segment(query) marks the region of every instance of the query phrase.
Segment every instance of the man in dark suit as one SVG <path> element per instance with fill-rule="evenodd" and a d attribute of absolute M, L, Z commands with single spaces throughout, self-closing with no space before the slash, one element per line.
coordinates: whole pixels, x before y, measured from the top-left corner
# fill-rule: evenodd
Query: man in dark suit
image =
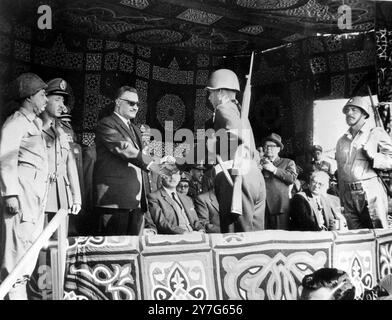
<path fill-rule="evenodd" d="M 178 167 L 174 164 L 164 164 L 161 169 L 162 188 L 148 195 L 149 212 L 159 234 L 181 234 L 196 231 L 205 232 L 202 224 L 199 220 L 191 198 L 183 194 L 177 192 L 176 188 L 180 180 L 180 173 Z"/>
<path fill-rule="evenodd" d="M 330 230 L 343 229 L 347 222 L 341 212 L 341 206 L 340 199 L 337 197 L 326 193 L 329 183 L 329 177 L 327 173 L 323 171 L 316 171 L 311 174 L 308 190 L 295 194 L 291 201 L 290 218 L 290 230 L 297 231 L 313 231 Z"/>
<path fill-rule="evenodd" d="M 195 208 L 200 220 L 205 228 L 207 233 L 221 233 L 220 225 L 219 208 L 219 203 L 215 194 L 214 182 L 215 178 L 213 174 L 204 175 L 204 183 L 205 187 L 208 191 L 197 196 L 194 200 Z"/>
<path fill-rule="evenodd" d="M 97 157 L 94 169 L 94 201 L 96 210 L 99 215 L 99 233 L 103 235 L 138 235 L 142 233 L 144 219 L 143 214 L 147 209 L 146 194 L 148 179 L 146 174 L 149 170 L 154 171 L 159 171 L 159 165 L 148 155 L 143 153 L 141 133 L 137 126 L 132 122 L 138 111 L 139 100 L 136 89 L 128 86 L 123 86 L 116 92 L 114 113 L 100 120 L 96 129 L 96 147 Z"/>
<path fill-rule="evenodd" d="M 279 229 L 288 230 L 289 224 L 289 211 L 290 197 L 292 185 L 297 177 L 295 162 L 293 160 L 279 157 L 279 153 L 284 147 L 282 143 L 281 138 L 278 134 L 273 133 L 263 140 L 265 156 L 262 162 L 263 171 L 266 187 L 266 229 Z"/>
<path fill-rule="evenodd" d="M 208 191 L 208 192 L 200 194 L 195 198 L 194 202 L 196 211 L 200 220 L 205 228 L 207 233 L 220 233 L 219 206 L 219 204 L 213 189 Z"/>

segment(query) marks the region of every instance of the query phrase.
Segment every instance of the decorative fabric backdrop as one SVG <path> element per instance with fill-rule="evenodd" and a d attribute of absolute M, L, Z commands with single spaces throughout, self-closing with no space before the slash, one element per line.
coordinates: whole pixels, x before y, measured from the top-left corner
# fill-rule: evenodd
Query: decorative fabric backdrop
<path fill-rule="evenodd" d="M 290 157 L 301 163 L 307 149 L 312 143 L 312 115 L 313 101 L 317 99 L 325 99 L 348 98 L 354 94 L 367 95 L 367 85 L 369 84 L 374 94 L 376 92 L 375 45 L 374 33 L 362 33 L 363 34 L 320 36 L 297 41 L 286 46 L 262 53 L 256 52 L 252 76 L 252 96 L 250 114 L 250 120 L 255 133 L 256 143 L 261 143 L 262 138 L 274 131 L 282 136 L 285 147 L 282 154 Z M 249 71 L 250 58 L 245 57 L 225 59 L 225 65 L 234 68 L 245 85 L 245 76 Z"/>
<path fill-rule="evenodd" d="M 35 72 L 45 80 L 55 77 L 62 77 L 69 81 L 72 90 L 70 100 L 74 127 L 85 145 L 92 145 L 94 137 L 93 131 L 98 119 L 111 111 L 114 91 L 120 86 L 126 84 L 134 85 L 139 91 L 141 106 L 136 121 L 164 131 L 165 120 L 173 120 L 175 130 L 180 127 L 192 129 L 203 128 L 206 120 L 212 117 L 212 113 L 207 106 L 207 92 L 204 90 L 210 71 L 223 66 L 236 70 L 243 89 L 249 66 L 249 57 L 222 57 L 203 53 L 190 55 L 180 51 L 170 51 L 159 48 L 135 45 L 128 42 L 79 37 L 71 33 L 33 32 L 30 28 L 2 19 L 0 31 L 0 101 L 3 105 L 8 96 L 10 81 L 23 72 L 30 71 Z M 304 154 L 306 146 L 311 144 L 312 130 L 311 108 L 313 99 L 348 97 L 353 94 L 366 94 L 366 84 L 370 84 L 374 93 L 376 82 L 374 33 L 347 36 L 343 35 L 310 38 L 294 42 L 282 48 L 263 53 L 256 52 L 253 74 L 253 85 L 250 116 L 257 143 L 266 135 L 273 131 L 282 135 L 285 143 L 284 153 L 298 161 Z"/>
<path fill-rule="evenodd" d="M 77 299 L 118 300 L 122 299 L 165 300 L 185 299 L 196 300 L 256 299 L 261 300 L 297 300 L 301 293 L 301 281 L 304 276 L 322 267 L 333 267 L 347 271 L 356 288 L 356 299 L 363 298 L 365 290 L 373 288 L 379 280 L 392 272 L 392 230 L 367 230 L 340 232 L 308 232 L 266 231 L 230 234 L 211 234 L 159 235 L 139 237 L 127 236 L 69 238 L 70 243 L 67 253 L 67 269 L 65 279 L 65 299 Z M 37 267 L 37 272 L 31 284 L 34 289 L 32 296 L 37 299 L 50 298 L 51 291 L 50 266 L 43 264 Z"/>
<path fill-rule="evenodd" d="M 144 123 L 163 132 L 165 121 L 172 120 L 174 124 L 174 129 L 183 128 L 194 130 L 204 127 L 205 121 L 212 117 L 212 113 L 207 107 L 207 94 L 204 89 L 211 70 L 217 68 L 222 61 L 222 57 L 205 54 L 187 54 L 181 51 L 171 51 L 132 44 L 128 42 L 86 38 L 67 33 L 60 33 L 40 31 L 36 33 L 24 26 L 12 24 L 5 19 L 0 22 L 0 96 L 2 106 L 11 96 L 10 84 L 21 72 L 35 72 L 46 81 L 55 77 L 62 77 L 69 82 L 71 89 L 70 105 L 72 109 L 73 125 L 85 145 L 92 145 L 94 137 L 93 132 L 98 120 L 112 111 L 114 91 L 123 85 L 131 85 L 137 87 L 141 104 L 136 120 L 138 124 Z M 7 115 L 7 111 L 3 111 L 3 118 Z"/>
<path fill-rule="evenodd" d="M 390 2 L 378 1 L 376 4 L 376 22 L 375 29 L 377 44 L 377 65 L 378 87 L 379 100 L 383 102 L 392 102 L 392 6 Z"/>

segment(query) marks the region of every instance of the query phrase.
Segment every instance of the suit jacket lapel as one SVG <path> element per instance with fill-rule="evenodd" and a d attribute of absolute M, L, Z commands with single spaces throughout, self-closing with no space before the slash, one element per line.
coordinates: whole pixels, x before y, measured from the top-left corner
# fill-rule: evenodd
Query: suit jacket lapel
<path fill-rule="evenodd" d="M 329 221 L 330 219 L 334 219 L 336 218 L 334 213 L 333 210 L 333 209 L 327 200 L 324 196 L 321 196 L 320 198 L 322 205 L 324 209 L 324 213 L 327 227 L 329 227 Z"/>
<path fill-rule="evenodd" d="M 142 145 L 141 141 L 142 141 L 141 137 L 141 133 L 139 129 L 136 125 L 131 122 L 130 123 L 130 124 L 134 130 L 134 131 L 136 138 L 137 141 L 134 142 L 139 146 L 140 149 L 142 149 Z"/>
<path fill-rule="evenodd" d="M 162 196 L 165 200 L 167 202 L 170 204 L 175 212 L 178 213 L 177 210 L 178 210 L 178 206 L 174 201 L 171 196 L 172 195 L 170 195 L 163 189 L 161 189 L 161 194 Z"/>
<path fill-rule="evenodd" d="M 309 202 L 309 203 L 311 207 L 313 213 L 314 215 L 316 211 L 317 213 L 318 207 L 318 206 L 316 202 L 315 198 L 314 198 L 310 196 L 309 198 L 308 196 Z"/>
<path fill-rule="evenodd" d="M 130 129 L 118 116 L 113 113 L 112 116 L 112 117 L 118 126 L 124 131 L 125 135 L 129 137 L 132 142 L 133 142 L 136 148 L 137 145 L 137 141 L 133 141 L 132 136 Z"/>
<path fill-rule="evenodd" d="M 192 224 L 193 219 L 188 210 L 189 207 L 188 206 L 186 200 L 184 200 L 185 195 L 184 197 L 182 194 L 179 193 L 177 194 L 184 209 L 184 211 L 190 223 Z"/>
<path fill-rule="evenodd" d="M 318 207 L 317 203 L 315 199 L 310 192 L 307 192 L 306 194 L 308 198 L 309 203 L 312 213 L 313 216 L 317 224 L 318 224 L 317 211 L 318 213 Z"/>
<path fill-rule="evenodd" d="M 281 159 L 279 156 L 273 161 L 273 165 L 277 167 L 280 165 Z"/>
<path fill-rule="evenodd" d="M 213 196 L 215 195 L 211 192 L 209 192 L 209 195 L 212 206 L 219 212 L 219 204 L 218 204 L 216 196 Z"/>

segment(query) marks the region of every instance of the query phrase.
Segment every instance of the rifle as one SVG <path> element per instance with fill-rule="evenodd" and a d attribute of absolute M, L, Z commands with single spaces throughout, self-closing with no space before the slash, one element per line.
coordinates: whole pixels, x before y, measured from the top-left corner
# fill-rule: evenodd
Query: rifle
<path fill-rule="evenodd" d="M 243 154 L 242 150 L 239 146 L 236 153 L 234 157 L 232 173 L 233 177 L 233 190 L 231 206 L 231 212 L 242 216 L 242 173 L 240 169 L 241 165 L 241 154 Z M 251 93 L 251 80 L 253 65 L 254 56 L 254 52 L 252 52 L 251 57 L 249 73 L 246 77 L 247 79 L 246 85 L 244 91 L 241 110 L 241 122 L 244 123 L 248 117 L 250 105 Z"/>
<path fill-rule="evenodd" d="M 253 66 L 254 56 L 254 52 L 252 52 L 251 59 L 250 63 L 249 74 L 246 76 L 247 80 L 244 91 L 242 103 L 241 114 L 241 118 L 243 121 L 248 118 L 250 105 L 251 93 L 251 79 Z"/>
<path fill-rule="evenodd" d="M 388 196 L 392 197 L 392 190 L 391 186 L 392 180 L 392 176 L 391 178 L 392 171 L 374 169 L 378 177 L 379 177 L 387 192 Z M 375 105 L 373 100 L 371 91 L 369 85 L 367 87 L 370 100 L 375 119 L 376 127 L 380 127 L 384 129 L 384 128 L 378 109 Z"/>

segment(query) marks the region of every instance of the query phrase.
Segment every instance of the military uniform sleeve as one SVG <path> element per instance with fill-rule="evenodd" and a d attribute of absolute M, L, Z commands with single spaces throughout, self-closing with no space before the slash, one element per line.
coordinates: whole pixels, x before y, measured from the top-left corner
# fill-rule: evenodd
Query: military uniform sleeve
<path fill-rule="evenodd" d="M 69 151 L 67 159 L 67 174 L 73 198 L 73 203 L 77 204 L 81 204 L 81 195 L 80 186 L 77 168 L 76 161 L 72 150 L 69 150 Z"/>
<path fill-rule="evenodd" d="M 277 167 L 275 174 L 276 177 L 288 185 L 293 184 L 297 177 L 296 166 L 294 161 L 290 160 L 289 161 L 286 167 L 285 168 L 281 168 Z"/>
<path fill-rule="evenodd" d="M 19 195 L 18 182 L 18 158 L 20 145 L 25 132 L 25 126 L 19 119 L 19 118 L 7 120 L 2 129 L 0 141 L 0 181 L 1 197 Z"/>
<path fill-rule="evenodd" d="M 378 141 L 378 150 L 374 158 L 373 163 L 373 168 L 383 170 L 388 170 L 392 169 L 392 142 L 390 136 L 381 128 L 374 128 L 372 134 L 375 134 Z"/>
<path fill-rule="evenodd" d="M 104 122 L 100 122 L 97 126 L 96 133 L 98 140 L 99 138 L 109 151 L 125 160 L 142 169 L 147 171 L 147 167 L 153 160 L 152 158 L 136 148 L 128 141 L 124 140 L 120 133 L 114 128 L 110 126 L 110 124 Z"/>

